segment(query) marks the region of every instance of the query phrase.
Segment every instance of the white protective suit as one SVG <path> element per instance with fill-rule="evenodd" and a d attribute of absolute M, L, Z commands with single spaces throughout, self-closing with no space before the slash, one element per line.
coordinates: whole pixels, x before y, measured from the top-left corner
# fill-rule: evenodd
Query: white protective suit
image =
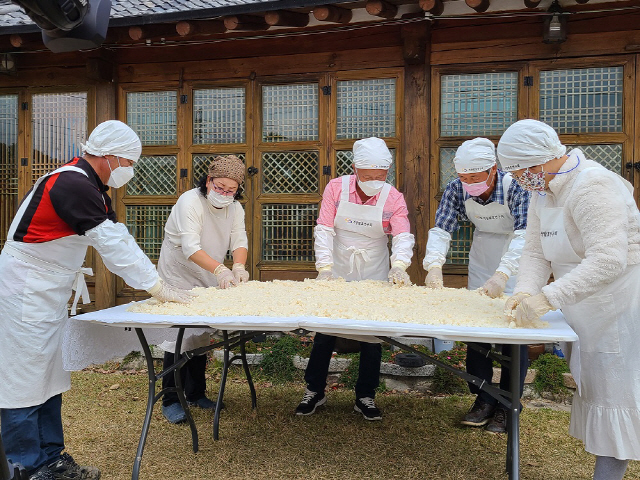
<path fill-rule="evenodd" d="M 30 200 L 41 182 L 50 175 L 65 171 L 78 171 L 85 175 L 85 171 L 73 166 L 65 166 L 40 178 L 29 195 L 23 202 L 11 225 L 5 247 L 0 255 L 0 308 L 4 325 L 9 325 L 0 336 L 0 361 L 4 375 L 0 393 L 0 408 L 19 408 L 38 405 L 70 388 L 70 374 L 63 369 L 62 340 L 64 328 L 68 318 L 68 302 L 73 289 L 87 295 L 82 300 L 89 301 L 83 274 L 92 272 L 82 267 L 88 246 L 93 246 L 102 257 L 107 267 L 134 288 L 148 289 L 155 285 L 159 278 L 154 266 L 138 246 L 124 225 L 107 220 L 87 232 L 84 236 L 72 235 L 41 243 L 25 243 L 11 240 Z M 79 299 L 77 294 L 73 304 Z"/>
<path fill-rule="evenodd" d="M 245 218 L 243 206 L 237 201 L 221 209 L 214 208 L 211 204 L 200 192 L 196 187 L 180 196 L 173 208 L 165 226 L 165 236 L 162 246 L 158 263 L 158 273 L 165 282 L 175 287 L 187 290 L 196 287 L 216 287 L 218 283 L 215 275 L 188 259 L 197 251 L 203 250 L 213 259 L 222 263 L 228 251 L 232 252 L 238 248 L 248 248 L 248 241 L 245 228 Z M 191 350 L 208 344 L 210 328 L 206 333 L 199 329 L 193 330 L 189 329 L 185 334 L 182 351 Z M 173 353 L 175 348 L 175 342 L 165 342 L 159 347 Z"/>
<path fill-rule="evenodd" d="M 627 459 L 640 459 L 640 317 L 640 216 L 628 182 L 596 163 L 586 159 L 580 150 L 575 149 L 570 154 L 559 174 L 550 183 L 545 196 L 533 194 L 529 210 L 526 242 L 520 264 L 521 272 L 515 290 L 533 295 L 542 291 L 554 308 L 560 308 L 579 338 L 569 353 L 570 367 L 579 387 L 573 399 L 570 434 L 584 442 L 585 450 L 596 455 Z M 546 285 L 552 271 L 555 281 Z"/>

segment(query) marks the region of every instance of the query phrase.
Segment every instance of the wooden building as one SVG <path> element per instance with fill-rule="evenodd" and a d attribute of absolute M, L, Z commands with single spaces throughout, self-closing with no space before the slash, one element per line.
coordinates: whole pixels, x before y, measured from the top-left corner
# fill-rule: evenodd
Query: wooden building
<path fill-rule="evenodd" d="M 79 144 L 99 121 L 116 118 L 126 122 L 142 137 L 143 151 L 134 180 L 113 194 L 119 219 L 126 224 L 147 254 L 155 261 L 159 254 L 165 220 L 179 195 L 193 186 L 214 154 L 234 153 L 245 160 L 248 170 L 244 203 L 250 241 L 249 270 L 253 279 L 300 278 L 315 276 L 312 234 L 324 185 L 333 177 L 351 172 L 351 146 L 356 139 L 375 135 L 384 138 L 396 157 L 390 179 L 405 194 L 417 243 L 410 272 L 414 282 L 423 283 L 422 258 L 441 192 L 454 173 L 451 159 L 462 140 L 484 135 L 496 141 L 507 126 L 521 118 L 539 118 L 555 127 L 566 145 L 582 147 L 588 155 L 640 185 L 640 8 L 636 2 L 583 0 L 563 0 L 553 8 L 548 0 L 373 0 L 329 4 L 315 0 L 246 1 L 236 0 L 165 1 L 157 0 L 113 0 L 108 37 L 101 48 L 89 51 L 53 54 L 44 47 L 38 28 L 10 0 L 0 0 L 0 247 L 20 198 L 40 175 L 78 154 Z M 98 309 L 140 296 L 109 273 L 92 253 L 87 260 L 96 273 L 93 295 Z M 455 237 L 445 273 L 448 286 L 464 286 L 470 229 L 466 224 Z M 564 42 L 543 43 L 551 24 Z"/>

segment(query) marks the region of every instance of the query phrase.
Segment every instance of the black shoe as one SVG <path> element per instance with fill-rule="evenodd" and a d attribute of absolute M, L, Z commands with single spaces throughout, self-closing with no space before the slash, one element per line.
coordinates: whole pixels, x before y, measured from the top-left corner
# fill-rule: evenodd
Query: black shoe
<path fill-rule="evenodd" d="M 38 471 L 33 474 L 29 476 L 29 480 L 56 480 L 56 478 L 50 470 L 45 466 L 41 468 Z"/>
<path fill-rule="evenodd" d="M 211 410 L 215 410 L 217 401 L 213 401 L 206 397 L 202 397 L 195 401 L 187 401 L 188 406 L 193 407 L 197 407 L 202 409 Z M 224 402 L 221 402 L 221 409 L 225 408 Z"/>
<path fill-rule="evenodd" d="M 366 420 L 374 421 L 382 419 L 382 415 L 380 410 L 376 406 L 373 398 L 368 397 L 364 397 L 356 400 L 354 411 L 361 413 Z"/>
<path fill-rule="evenodd" d="M 488 422 L 492 417 L 496 408 L 495 405 L 492 405 L 478 398 L 477 398 L 470 410 L 463 418 L 461 422 L 463 425 L 474 426 L 482 426 L 488 423 Z"/>
<path fill-rule="evenodd" d="M 324 392 L 320 393 L 314 392 L 306 389 L 302 400 L 295 410 L 296 415 L 310 415 L 314 413 L 317 407 L 322 405 L 326 403 L 326 397 Z"/>
<path fill-rule="evenodd" d="M 507 411 L 503 406 L 498 406 L 495 410 L 494 416 L 489 422 L 485 428 L 487 432 L 494 434 L 506 433 L 507 417 Z"/>
<path fill-rule="evenodd" d="M 101 476 L 100 470 L 95 467 L 78 465 L 74 460 L 72 456 L 67 453 L 63 453 L 58 461 L 52 463 L 47 465 L 47 469 L 52 473 L 54 479 L 59 480 L 99 480 Z"/>

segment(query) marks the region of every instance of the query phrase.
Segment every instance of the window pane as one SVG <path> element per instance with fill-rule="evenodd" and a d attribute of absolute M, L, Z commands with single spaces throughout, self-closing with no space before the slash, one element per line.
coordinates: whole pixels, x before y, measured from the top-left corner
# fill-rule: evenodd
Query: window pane
<path fill-rule="evenodd" d="M 471 243 L 473 234 L 474 226 L 470 221 L 459 221 L 459 230 L 453 233 L 449 251 L 447 255 L 447 264 L 462 264 L 467 265 L 468 263 L 469 251 L 471 247 Z"/>
<path fill-rule="evenodd" d="M 350 175 L 353 174 L 353 154 L 352 150 L 336 151 L 336 176 Z M 390 149 L 391 155 L 392 153 L 393 162 L 388 172 L 386 181 L 396 187 L 396 166 L 395 161 L 396 153 L 395 149 Z"/>
<path fill-rule="evenodd" d="M 395 105 L 396 79 L 385 79 L 341 81 L 337 82 L 337 138 L 364 138 L 373 136 L 382 137 L 395 137 Z"/>
<path fill-rule="evenodd" d="M 263 131 L 262 137 L 264 141 L 271 142 L 294 141 L 309 141 L 318 139 L 318 84 L 302 84 L 267 86 L 263 86 L 262 91 Z"/>
<path fill-rule="evenodd" d="M 131 234 L 135 239 L 137 243 L 151 260 L 158 260 L 160 253 L 161 246 L 164 235 L 164 227 L 171 210 L 172 206 L 126 206 L 126 224 Z"/>
<path fill-rule="evenodd" d="M 599 163 L 610 170 L 622 175 L 622 144 L 613 144 L 611 145 L 573 145 L 569 146 L 568 150 L 575 148 L 581 149 L 587 159 L 595 161 Z"/>
<path fill-rule="evenodd" d="M 127 183 L 126 188 L 127 195 L 139 196 L 142 195 L 175 195 L 177 192 L 177 187 L 176 156 L 142 156 L 135 164 L 134 169 L 135 173 L 133 178 Z"/>
<path fill-rule="evenodd" d="M 545 71 L 540 73 L 540 120 L 554 127 L 559 134 L 572 133 L 601 132 L 622 132 L 623 84 L 623 66 L 614 67 Z"/>
<path fill-rule="evenodd" d="M 18 200 L 18 168 L 17 147 L 18 125 L 18 95 L 0 95 L 0 102 L 0 250 L 4 245 L 10 224 L 15 214 Z"/>
<path fill-rule="evenodd" d="M 192 159 L 193 177 L 194 187 L 197 187 L 200 180 L 202 176 L 207 174 L 210 165 L 214 158 L 217 156 L 234 155 L 240 159 L 245 162 L 245 153 L 215 153 L 217 154 L 198 155 L 194 155 Z"/>
<path fill-rule="evenodd" d="M 442 192 L 450 181 L 458 177 L 456 172 L 453 160 L 454 159 L 457 148 L 444 147 L 440 149 L 440 191 Z"/>
<path fill-rule="evenodd" d="M 318 152 L 308 152 L 266 152 L 262 154 L 262 193 L 317 193 L 319 188 L 319 161 Z"/>
<path fill-rule="evenodd" d="M 177 141 L 177 122 L 176 118 L 177 104 L 177 95 L 175 91 L 162 91 L 160 92 L 131 92 L 127 94 L 127 124 L 139 135 L 142 145 L 175 145 Z"/>
<path fill-rule="evenodd" d="M 318 214 L 318 204 L 264 204 L 262 208 L 262 260 L 269 261 L 314 261 L 313 238 L 313 231 Z"/>
<path fill-rule="evenodd" d="M 198 90 L 194 90 L 193 121 L 193 144 L 245 143 L 245 90 L 242 86 L 237 88 L 219 88 Z"/>
<path fill-rule="evenodd" d="M 81 142 L 87 139 L 87 94 L 83 92 L 69 93 L 41 94 L 33 95 L 32 102 L 32 127 L 33 149 L 32 182 L 36 181 L 39 177 L 69 161 L 76 156 L 81 155 Z"/>
<path fill-rule="evenodd" d="M 502 73 L 492 73 L 457 75 L 443 75 L 441 79 L 441 136 L 476 136 L 501 135 L 507 127 L 517 120 L 517 88 L 518 76 L 517 72 L 504 72 Z"/>

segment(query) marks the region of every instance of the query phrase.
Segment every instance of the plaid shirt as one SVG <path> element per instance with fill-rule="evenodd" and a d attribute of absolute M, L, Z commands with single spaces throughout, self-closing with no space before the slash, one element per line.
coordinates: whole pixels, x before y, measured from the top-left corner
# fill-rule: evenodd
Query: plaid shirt
<path fill-rule="evenodd" d="M 437 210 L 435 226 L 451 233 L 457 231 L 459 227 L 459 221 L 470 221 L 466 215 L 465 201 L 470 198 L 482 205 L 494 202 L 505 204 L 503 184 L 504 172 L 498 170 L 497 184 L 486 203 L 478 197 L 471 197 L 463 188 L 461 180 L 457 178 L 449 182 L 444 191 Z M 514 219 L 514 230 L 526 229 L 527 221 L 527 212 L 529 204 L 530 193 L 520 187 L 515 179 L 513 179 L 507 193 L 507 200 L 510 212 Z"/>

